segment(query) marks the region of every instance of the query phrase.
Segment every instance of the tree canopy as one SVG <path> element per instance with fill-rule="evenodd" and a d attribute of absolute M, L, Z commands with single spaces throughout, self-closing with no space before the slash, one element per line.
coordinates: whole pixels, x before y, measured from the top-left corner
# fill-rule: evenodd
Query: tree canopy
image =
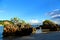
<path fill-rule="evenodd" d="M 19 17 L 13 17 L 15 18 L 11 18 L 11 21 L 15 24 L 21 23 L 25 24 L 26 22 L 25 21 L 18 18 Z"/>

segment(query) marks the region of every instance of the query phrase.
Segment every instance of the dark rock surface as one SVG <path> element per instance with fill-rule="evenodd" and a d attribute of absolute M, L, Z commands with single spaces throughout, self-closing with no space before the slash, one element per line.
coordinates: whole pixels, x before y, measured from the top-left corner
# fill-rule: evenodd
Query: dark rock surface
<path fill-rule="evenodd" d="M 26 29 L 27 28 L 22 28 L 21 31 L 17 30 L 16 32 L 9 32 L 11 33 L 7 32 L 3 32 L 3 35 L 4 37 L 9 36 L 23 36 L 30 35 L 31 34 L 33 29 L 32 28 Z"/>

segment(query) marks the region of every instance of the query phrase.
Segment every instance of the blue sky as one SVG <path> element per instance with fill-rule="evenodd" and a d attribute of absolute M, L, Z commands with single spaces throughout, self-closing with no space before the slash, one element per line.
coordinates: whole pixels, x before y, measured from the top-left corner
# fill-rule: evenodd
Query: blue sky
<path fill-rule="evenodd" d="M 19 17 L 19 18 L 29 22 L 30 21 L 35 21 L 36 22 L 48 19 L 52 19 L 51 18 L 48 13 L 49 12 L 54 11 L 52 10 L 60 9 L 60 0 L 0 0 L 0 19 L 9 19 L 13 17 Z M 47 14 L 48 14 L 48 15 L 47 16 Z"/>

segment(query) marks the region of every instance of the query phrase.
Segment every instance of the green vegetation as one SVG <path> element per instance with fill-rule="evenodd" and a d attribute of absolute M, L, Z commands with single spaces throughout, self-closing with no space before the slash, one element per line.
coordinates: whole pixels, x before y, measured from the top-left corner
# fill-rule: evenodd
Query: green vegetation
<path fill-rule="evenodd" d="M 4 22 L 9 22 L 10 24 L 14 24 L 15 25 L 20 23 L 25 24 L 27 23 L 23 20 L 18 19 L 20 18 L 15 17 L 13 18 L 10 19 L 12 20 L 0 20 L 0 25 L 5 25 Z"/>
<path fill-rule="evenodd" d="M 15 24 L 21 23 L 25 24 L 26 22 L 25 21 L 20 19 L 16 17 L 12 18 L 11 17 L 11 22 L 13 22 Z"/>
<path fill-rule="evenodd" d="M 43 25 L 55 26 L 56 26 L 56 23 L 53 22 L 49 20 L 45 20 L 43 23 Z"/>
<path fill-rule="evenodd" d="M 3 25 L 4 23 L 1 19 L 0 21 L 0 25 Z"/>
<path fill-rule="evenodd" d="M 12 24 L 14 23 L 8 20 L 0 20 L 0 25 L 5 25 L 4 22 L 10 22 L 8 23 Z"/>
<path fill-rule="evenodd" d="M 19 18 L 15 17 L 13 18 L 11 18 L 11 22 L 14 22 L 12 23 L 16 24 L 20 22 Z"/>

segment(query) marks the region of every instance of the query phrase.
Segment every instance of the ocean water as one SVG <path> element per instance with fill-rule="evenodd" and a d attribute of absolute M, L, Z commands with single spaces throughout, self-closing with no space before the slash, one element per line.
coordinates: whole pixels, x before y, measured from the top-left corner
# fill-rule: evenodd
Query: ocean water
<path fill-rule="evenodd" d="M 3 26 L 0 26 L 0 40 L 2 40 L 3 36 L 2 34 L 3 32 Z"/>
<path fill-rule="evenodd" d="M 34 34 L 32 34 L 28 36 L 18 37 L 20 36 L 16 37 L 18 36 L 15 36 L 3 37 L 2 32 L 3 34 L 3 27 L 1 25 L 0 30 L 0 40 L 60 40 L 60 32 L 54 32 L 44 33 L 40 33 L 43 32 L 39 30 L 43 30 L 41 29 L 36 31 L 39 31 L 37 32 Z"/>
<path fill-rule="evenodd" d="M 29 35 L 29 36 L 17 37 L 16 36 L 14 37 L 10 36 L 10 37 L 1 38 L 4 40 L 60 40 L 60 32 L 50 32 L 52 33 L 45 34 L 39 33 L 41 34 L 38 33 Z"/>

